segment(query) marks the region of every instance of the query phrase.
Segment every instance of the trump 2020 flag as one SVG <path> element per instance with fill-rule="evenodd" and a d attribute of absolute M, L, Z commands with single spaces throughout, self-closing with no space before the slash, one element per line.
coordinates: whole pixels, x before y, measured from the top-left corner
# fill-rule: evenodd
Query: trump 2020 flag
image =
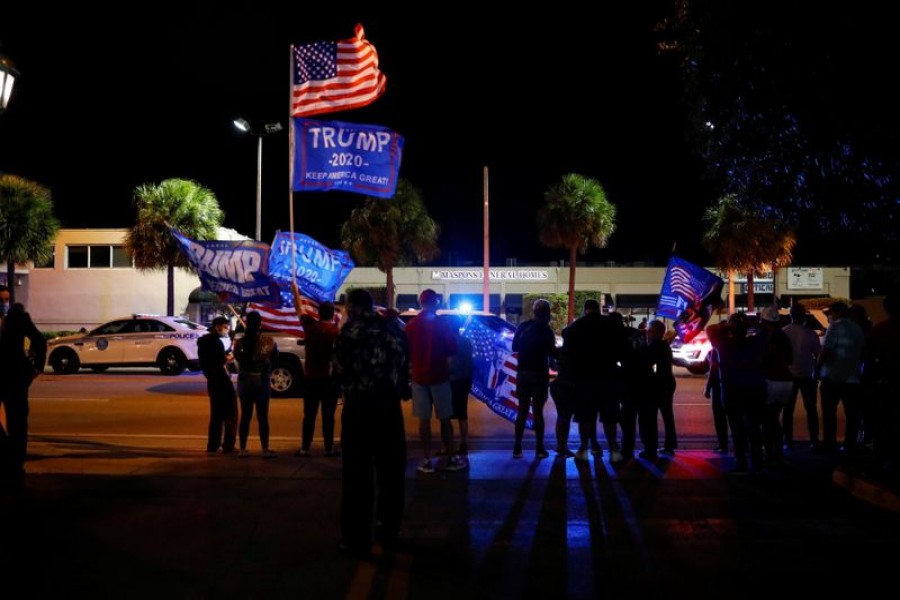
<path fill-rule="evenodd" d="M 709 320 L 715 306 L 721 302 L 720 296 L 724 281 L 714 273 L 673 255 L 670 259 L 660 294 L 657 310 L 659 316 L 674 319 L 676 332 L 681 340 L 688 342 L 700 332 Z"/>
<path fill-rule="evenodd" d="M 268 273 L 269 245 L 253 240 L 244 240 L 230 241 L 222 240 L 194 241 L 173 228 L 172 235 L 190 263 L 197 271 L 201 281 L 201 289 L 216 293 L 225 302 L 241 302 L 245 301 L 278 302 L 279 287 L 270 280 Z"/>
<path fill-rule="evenodd" d="M 384 93 L 386 86 L 386 76 L 380 71 L 377 53 L 373 45 L 366 40 L 362 24 L 357 24 L 352 38 L 336 41 L 322 41 L 292 47 L 292 83 L 291 116 L 305 116 L 354 109 L 368 105 Z"/>
<path fill-rule="evenodd" d="M 300 293 L 318 302 L 333 301 L 335 294 L 355 265 L 347 252 L 330 249 L 312 238 L 295 232 L 292 239 L 290 233 L 277 232 L 269 254 L 269 276 L 286 290 L 290 290 L 291 282 L 296 281 Z"/>
<path fill-rule="evenodd" d="M 292 186 L 294 191 L 320 191 L 341 190 L 389 199 L 395 194 L 404 143 L 404 137 L 382 126 L 331 121 L 327 122 L 294 118 L 295 145 Z"/>
<path fill-rule="evenodd" d="M 478 319 L 472 318 L 461 334 L 470 340 L 473 348 L 473 372 L 471 394 L 483 402 L 495 413 L 511 422 L 515 422 L 519 405 L 516 393 L 517 353 L 512 352 L 511 345 L 512 337 L 504 334 L 504 330 L 495 330 Z M 533 413 L 530 409 L 525 426 L 533 430 Z"/>

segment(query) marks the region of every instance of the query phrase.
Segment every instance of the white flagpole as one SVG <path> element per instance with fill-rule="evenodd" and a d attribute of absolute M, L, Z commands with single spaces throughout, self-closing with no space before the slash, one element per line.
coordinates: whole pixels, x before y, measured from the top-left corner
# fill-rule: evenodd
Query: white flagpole
<path fill-rule="evenodd" d="M 483 307 L 485 311 L 490 311 L 490 277 L 489 279 L 490 263 L 489 234 L 489 216 L 488 167 L 484 165 L 483 172 L 483 229 L 484 227 L 483 237 Z"/>
<path fill-rule="evenodd" d="M 292 93 L 294 72 L 293 57 L 293 48 L 292 44 L 289 48 L 289 109 L 288 113 L 289 143 L 289 227 L 291 243 L 291 279 L 294 280 L 296 272 L 295 256 L 296 250 L 294 240 L 294 205 L 293 188 L 294 166 L 295 142 L 295 129 L 293 125 L 292 106 Z"/>

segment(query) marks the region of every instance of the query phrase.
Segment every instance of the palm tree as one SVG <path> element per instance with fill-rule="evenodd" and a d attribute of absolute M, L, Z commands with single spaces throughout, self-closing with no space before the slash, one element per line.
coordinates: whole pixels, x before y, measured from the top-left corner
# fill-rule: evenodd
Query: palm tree
<path fill-rule="evenodd" d="M 728 272 L 729 284 L 729 314 L 735 311 L 734 290 L 734 272 L 747 273 L 748 310 L 754 310 L 753 276 L 769 268 L 776 269 L 790 263 L 796 239 L 794 233 L 779 220 L 759 215 L 757 208 L 751 209 L 741 204 L 736 197 L 728 195 L 722 198 L 715 204 L 707 209 L 703 217 L 708 227 L 703 236 L 703 244 L 715 258 L 718 267 Z"/>
<path fill-rule="evenodd" d="M 223 223 L 224 215 L 213 192 L 194 181 L 182 179 L 167 179 L 158 184 L 143 184 L 134 189 L 134 201 L 137 211 L 137 218 L 134 226 L 126 235 L 124 243 L 126 253 L 131 256 L 137 269 L 144 271 L 167 269 L 167 315 L 174 316 L 174 267 L 193 270 L 171 235 L 171 228 L 175 228 L 188 237 L 197 240 L 215 239 L 218 228 Z"/>
<path fill-rule="evenodd" d="M 48 261 L 53 255 L 53 244 L 60 226 L 59 222 L 53 215 L 53 206 L 50 190 L 35 182 L 12 175 L 1 175 L 0 180 L 0 257 L 6 261 L 6 279 L 9 288 L 11 304 L 15 302 L 15 265 L 30 260 L 40 264 Z"/>
<path fill-rule="evenodd" d="M 394 195 L 390 200 L 368 197 L 364 205 L 353 210 L 347 221 L 342 225 L 340 235 L 343 247 L 348 250 L 359 264 L 373 264 L 386 274 L 386 292 L 388 308 L 395 307 L 394 292 L 393 267 L 431 260 L 440 254 L 437 241 L 440 231 L 439 225 L 429 215 L 421 197 L 421 192 L 408 181 L 400 178 Z"/>
<path fill-rule="evenodd" d="M 538 211 L 537 220 L 540 242 L 547 247 L 563 247 L 569 251 L 568 323 L 574 321 L 575 309 L 575 282 L 577 253 L 583 253 L 592 247 L 602 248 L 606 246 L 609 238 L 615 230 L 616 207 L 608 201 L 605 190 L 600 183 L 595 180 L 576 174 L 566 174 L 560 182 L 550 187 L 544 196 L 546 204 Z"/>

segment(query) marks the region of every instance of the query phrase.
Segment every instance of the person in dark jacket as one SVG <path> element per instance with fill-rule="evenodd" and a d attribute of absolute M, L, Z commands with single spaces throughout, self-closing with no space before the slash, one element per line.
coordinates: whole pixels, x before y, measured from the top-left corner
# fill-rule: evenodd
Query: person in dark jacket
<path fill-rule="evenodd" d="M 18 489 L 24 484 L 24 464 L 27 452 L 29 403 L 28 390 L 33 380 L 43 371 L 46 359 L 47 345 L 44 337 L 34 324 L 21 303 L 14 303 L 0 324 L 0 401 L 6 412 L 6 429 L 0 428 L 2 454 L 0 458 L 0 484 Z"/>
<path fill-rule="evenodd" d="M 384 550 L 396 544 L 404 510 L 406 451 L 406 440 L 401 400 L 411 398 L 409 345 L 407 338 L 396 319 L 385 319 L 374 312 L 371 294 L 363 289 L 352 289 L 347 296 L 348 320 L 339 333 L 335 344 L 336 374 L 345 398 L 342 414 L 342 447 L 343 453 L 340 550 L 351 555 L 367 556 L 371 552 L 373 528 L 375 537 Z"/>
<path fill-rule="evenodd" d="M 516 330 L 512 344 L 512 350 L 518 353 L 516 393 L 519 405 L 515 425 L 515 440 L 513 456 L 519 459 L 522 455 L 522 442 L 529 411 L 533 407 L 533 424 L 536 441 L 535 457 L 540 459 L 550 456 L 544 446 L 544 431 L 545 427 L 543 409 L 549 394 L 549 376 L 550 360 L 558 358 L 554 333 L 550 326 L 551 316 L 551 308 L 548 300 L 540 299 L 533 303 L 534 318 L 521 323 Z"/>
<path fill-rule="evenodd" d="M 231 453 L 235 451 L 235 445 L 237 429 L 237 398 L 228 367 L 234 358 L 231 352 L 230 323 L 228 318 L 221 316 L 214 318 L 207 334 L 197 340 L 198 354 L 201 368 L 207 381 L 207 387 L 210 403 L 210 416 L 208 429 L 207 452 L 214 453 L 221 447 L 223 453 Z"/>
<path fill-rule="evenodd" d="M 246 446 L 254 408 L 256 408 L 259 435 L 263 458 L 276 458 L 276 453 L 269 448 L 269 428 L 268 411 L 271 394 L 270 389 L 270 377 L 271 371 L 277 362 L 278 350 L 275 340 L 269 335 L 261 332 L 262 319 L 259 312 L 255 311 L 246 314 L 246 331 L 243 337 L 235 339 L 234 354 L 238 364 L 238 388 L 241 407 L 241 416 L 239 426 L 239 440 L 240 448 L 239 457 L 243 458 L 249 456 Z"/>

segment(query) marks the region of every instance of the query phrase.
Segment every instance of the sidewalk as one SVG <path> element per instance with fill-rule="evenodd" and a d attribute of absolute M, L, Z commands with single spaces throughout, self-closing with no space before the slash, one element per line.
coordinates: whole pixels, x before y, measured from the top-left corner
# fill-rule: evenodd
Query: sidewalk
<path fill-rule="evenodd" d="M 773 564 L 791 564 L 791 579 L 781 587 L 784 594 L 850 591 L 892 581 L 893 558 L 900 550 L 900 524 L 896 486 L 876 485 L 851 466 L 836 470 L 833 459 L 801 450 L 789 454 L 784 471 L 741 476 L 727 475 L 732 459 L 699 448 L 708 442 L 687 443 L 672 460 L 611 465 L 605 456 L 586 463 L 557 459 L 533 460 L 527 445 L 525 459 L 513 460 L 506 440 L 472 439 L 469 469 L 457 472 L 416 473 L 417 444 L 408 444 L 406 511 L 402 534 L 409 547 L 396 553 L 377 552 L 373 561 L 356 561 L 336 551 L 341 469 L 339 458 L 296 458 L 288 454 L 267 461 L 257 455 L 242 459 L 187 449 L 185 440 L 147 442 L 32 439 L 25 492 L 0 497 L 4 526 L 0 564 L 11 573 L 34 573 L 21 579 L 22 598 L 55 596 L 205 598 L 590 598 L 711 596 L 756 597 L 772 584 L 756 577 Z M 849 563 L 866 565 L 867 572 L 883 573 L 862 584 L 822 576 Z"/>

